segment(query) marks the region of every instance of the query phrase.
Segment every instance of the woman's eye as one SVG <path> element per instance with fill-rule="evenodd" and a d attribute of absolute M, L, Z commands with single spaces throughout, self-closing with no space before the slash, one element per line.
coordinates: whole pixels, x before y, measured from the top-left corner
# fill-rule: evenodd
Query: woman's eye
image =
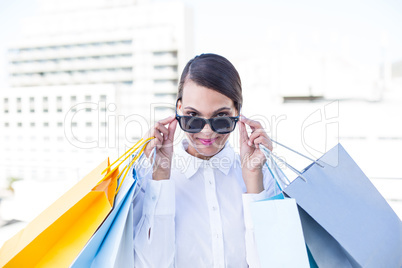
<path fill-rule="evenodd" d="M 226 116 L 228 115 L 225 113 L 220 113 L 216 115 L 217 117 Z"/>
<path fill-rule="evenodd" d="M 193 112 L 187 112 L 187 115 L 190 116 L 197 116 L 197 113 Z"/>

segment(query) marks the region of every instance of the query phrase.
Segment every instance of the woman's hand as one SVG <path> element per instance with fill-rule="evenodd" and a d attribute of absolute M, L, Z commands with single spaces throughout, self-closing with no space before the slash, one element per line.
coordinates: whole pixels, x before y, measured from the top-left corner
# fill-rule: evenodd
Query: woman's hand
<path fill-rule="evenodd" d="M 143 138 L 144 140 L 150 137 L 156 137 L 149 142 L 144 151 L 144 152 L 148 158 L 154 147 L 156 147 L 156 151 L 155 162 L 153 170 L 153 180 L 162 180 L 170 178 L 171 163 L 173 152 L 173 145 L 175 130 L 177 125 L 177 121 L 173 115 L 159 121 L 147 132 Z M 168 124 L 168 128 L 164 126 Z"/>
<path fill-rule="evenodd" d="M 259 148 L 259 144 L 262 144 L 270 150 L 273 150 L 272 143 L 262 126 L 259 122 L 247 118 L 241 115 L 239 124 L 240 140 L 240 154 L 243 178 L 245 182 L 248 193 L 259 193 L 264 190 L 263 183 L 263 176 L 262 169 L 266 159 L 263 153 Z M 252 132 L 249 138 L 246 128 L 246 124 L 249 125 L 252 131 Z"/>

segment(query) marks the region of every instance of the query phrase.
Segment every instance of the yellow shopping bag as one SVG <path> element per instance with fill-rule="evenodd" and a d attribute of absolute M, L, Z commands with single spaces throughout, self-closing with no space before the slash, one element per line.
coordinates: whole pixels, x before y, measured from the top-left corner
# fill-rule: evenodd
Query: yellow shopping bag
<path fill-rule="evenodd" d="M 144 141 L 141 140 L 110 166 L 109 159 L 104 161 L 50 206 L 39 215 L 22 230 L 4 244 L 0 251 L 0 267 L 68 267 L 76 257 L 107 216 L 112 209 L 117 186 L 117 181 L 121 174 L 126 170 L 123 179 L 126 175 L 128 170 L 127 166 L 119 173 L 119 165 L 112 169 L 110 168 L 125 155 L 129 154 L 122 162 L 132 153 L 136 151 L 140 146 L 144 145 L 137 157 L 133 159 L 130 165 L 134 162 L 143 151 L 150 138 Z"/>

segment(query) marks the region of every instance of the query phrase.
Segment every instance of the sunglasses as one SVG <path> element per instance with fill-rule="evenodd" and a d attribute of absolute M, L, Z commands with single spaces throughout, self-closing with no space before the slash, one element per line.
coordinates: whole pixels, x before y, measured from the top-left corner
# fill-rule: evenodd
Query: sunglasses
<path fill-rule="evenodd" d="M 222 134 L 226 134 L 232 132 L 235 128 L 236 124 L 240 116 L 232 117 L 225 116 L 206 119 L 200 117 L 190 116 L 181 116 L 177 114 L 177 105 L 178 99 L 176 105 L 176 118 L 182 130 L 186 132 L 193 133 L 197 133 L 201 132 L 205 125 L 209 124 L 212 130 L 217 133 Z"/>

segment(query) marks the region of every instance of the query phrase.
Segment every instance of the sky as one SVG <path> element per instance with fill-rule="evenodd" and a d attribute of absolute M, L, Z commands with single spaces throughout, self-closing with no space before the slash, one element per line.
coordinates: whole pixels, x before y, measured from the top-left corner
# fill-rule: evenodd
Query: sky
<path fill-rule="evenodd" d="M 331 54 L 329 53 L 343 53 L 351 59 L 364 63 L 379 63 L 385 56 L 388 62 L 402 61 L 402 0 L 380 0 L 374 1 L 352 0 L 323 1 L 315 0 L 286 0 L 282 1 L 270 0 L 250 0 L 246 1 L 234 0 L 182 0 L 194 9 L 194 53 L 213 52 L 223 54 L 228 57 L 250 56 L 261 51 L 279 49 L 285 46 L 293 46 L 299 52 Z M 38 5 L 36 0 L 1 0 L 0 5 L 0 57 L 2 70 L 4 70 L 5 60 L 4 54 L 7 42 L 20 37 L 21 33 L 21 21 L 24 17 L 38 15 Z M 4 72 L 0 71 L 0 86 L 4 85 Z M 166 2 L 171 0 L 155 0 L 161 2 Z"/>

